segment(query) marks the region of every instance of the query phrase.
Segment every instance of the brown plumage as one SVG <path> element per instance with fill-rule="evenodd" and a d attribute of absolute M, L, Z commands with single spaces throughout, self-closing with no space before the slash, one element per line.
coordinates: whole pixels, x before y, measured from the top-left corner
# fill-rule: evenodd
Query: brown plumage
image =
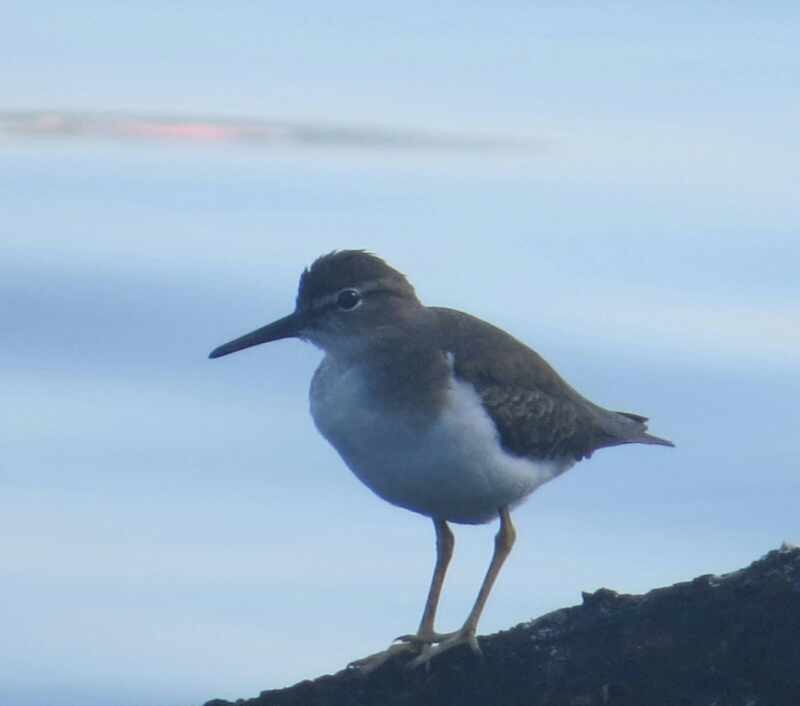
<path fill-rule="evenodd" d="M 314 375 L 310 394 L 311 412 L 317 427 L 361 481 L 386 500 L 432 518 L 436 534 L 437 559 L 419 629 L 384 651 L 353 664 L 368 672 L 396 654 L 415 653 L 410 666 L 424 664 L 434 656 L 464 643 L 479 651 L 475 632 L 487 598 L 516 537 L 509 511 L 539 487 L 602 447 L 636 443 L 672 446 L 672 442 L 648 434 L 645 416 L 606 410 L 583 397 L 569 385 L 537 353 L 507 333 L 464 312 L 422 305 L 405 276 L 371 253 L 346 249 L 321 256 L 302 274 L 294 312 L 212 351 L 214 358 L 266 342 L 292 337 L 310 341 L 325 351 L 325 357 Z M 452 634 L 434 631 L 435 613 L 454 542 L 447 522 L 474 524 L 484 522 L 499 516 L 500 526 L 491 560 L 474 605 L 462 627 Z"/>
<path fill-rule="evenodd" d="M 539 354 L 504 331 L 464 312 L 432 306 L 435 313 L 442 347 L 453 354 L 455 375 L 473 385 L 481 398 L 483 405 L 497 427 L 501 443 L 509 453 L 534 459 L 568 457 L 578 460 L 590 457 L 595 450 L 620 444 L 639 443 L 673 446 L 672 442 L 647 434 L 646 417 L 607 410 L 587 400 L 565 382 Z"/>

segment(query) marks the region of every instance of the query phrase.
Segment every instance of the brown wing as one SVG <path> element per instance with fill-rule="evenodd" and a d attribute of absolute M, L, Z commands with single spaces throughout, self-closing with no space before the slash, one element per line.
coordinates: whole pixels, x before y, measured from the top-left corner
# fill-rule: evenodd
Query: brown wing
<path fill-rule="evenodd" d="M 485 408 L 497 427 L 501 443 L 506 450 L 516 455 L 540 459 L 545 458 L 568 457 L 578 460 L 588 457 L 598 448 L 626 443 L 658 443 L 647 439 L 644 418 L 634 415 L 628 416 L 604 409 L 585 399 L 564 381 L 546 361 L 534 351 L 502 330 L 465 313 L 443 308 L 433 308 L 439 327 L 441 348 L 452 354 L 455 376 L 474 385 Z"/>
<path fill-rule="evenodd" d="M 571 401 L 554 397 L 540 390 L 528 390 L 509 387 L 483 380 L 467 378 L 460 374 L 456 365 L 456 375 L 463 377 L 473 384 L 481 398 L 484 406 L 496 425 L 503 447 L 516 455 L 540 459 L 549 458 L 569 457 L 578 460 L 590 456 L 593 450 L 599 446 L 594 439 L 594 427 L 588 417 Z"/>

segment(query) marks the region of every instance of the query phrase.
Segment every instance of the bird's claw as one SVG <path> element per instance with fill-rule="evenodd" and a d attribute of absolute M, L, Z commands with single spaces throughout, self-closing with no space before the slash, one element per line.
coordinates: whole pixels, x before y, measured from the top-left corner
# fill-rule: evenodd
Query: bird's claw
<path fill-rule="evenodd" d="M 423 665 L 429 667 L 431 660 L 439 655 L 456 647 L 463 645 L 468 645 L 475 655 L 483 657 L 474 630 L 462 630 L 449 634 L 441 640 L 437 641 L 435 645 L 429 644 L 425 644 L 420 654 L 406 664 L 405 668 L 410 670 L 415 669 Z"/>
<path fill-rule="evenodd" d="M 428 669 L 432 659 L 441 654 L 461 645 L 468 645 L 475 654 L 483 656 L 475 634 L 474 629 L 463 629 L 449 633 L 429 633 L 401 635 L 385 650 L 354 661 L 347 665 L 348 669 L 357 671 L 363 675 L 367 675 L 375 671 L 392 658 L 406 653 L 418 653 L 403 666 L 408 670 L 413 670 L 423 665 Z"/>
<path fill-rule="evenodd" d="M 401 642 L 390 645 L 387 649 L 349 663 L 346 669 L 357 671 L 363 675 L 368 675 L 376 670 L 389 660 L 398 655 L 415 650 L 416 646 L 410 643 L 405 642 Z"/>
<path fill-rule="evenodd" d="M 458 634 L 458 632 L 443 633 L 431 632 L 429 633 L 419 633 L 402 635 L 395 638 L 395 642 L 404 643 L 408 643 L 416 645 L 430 645 L 443 642 Z"/>

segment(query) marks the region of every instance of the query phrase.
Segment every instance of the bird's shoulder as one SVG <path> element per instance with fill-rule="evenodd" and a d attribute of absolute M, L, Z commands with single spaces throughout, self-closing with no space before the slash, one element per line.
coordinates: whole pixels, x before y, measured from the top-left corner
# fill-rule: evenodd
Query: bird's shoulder
<path fill-rule="evenodd" d="M 518 387 L 556 396 L 568 395 L 569 387 L 553 368 L 535 351 L 502 329 L 467 313 L 442 307 L 430 307 L 437 324 L 439 345 L 445 350 L 452 354 L 461 376 L 467 379 Z"/>
<path fill-rule="evenodd" d="M 471 384 L 479 396 L 483 406 L 497 428 L 501 443 L 506 450 L 516 455 L 537 459 L 567 457 L 577 460 L 587 457 L 596 449 L 610 444 L 605 415 L 616 415 L 591 403 L 570 387 L 552 367 L 535 351 L 503 330 L 466 313 L 446 308 L 431 307 L 437 325 L 440 347 L 452 357 L 453 372 L 456 378 Z"/>

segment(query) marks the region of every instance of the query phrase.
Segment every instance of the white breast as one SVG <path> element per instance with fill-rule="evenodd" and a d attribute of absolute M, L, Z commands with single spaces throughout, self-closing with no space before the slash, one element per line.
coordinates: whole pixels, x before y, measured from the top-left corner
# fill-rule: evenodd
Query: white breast
<path fill-rule="evenodd" d="M 494 519 L 499 508 L 516 505 L 541 485 L 574 465 L 573 459 L 535 461 L 510 455 L 501 449 L 496 427 L 482 406 L 476 391 L 469 383 L 452 378 L 443 407 L 433 422 L 423 427 L 413 425 L 400 415 L 389 412 L 370 396 L 359 369 L 336 370 L 333 364 L 326 360 L 315 377 L 311 397 L 311 412 L 318 429 L 337 450 L 354 474 L 379 496 L 392 503 L 431 517 L 462 523 L 480 523 Z"/>

